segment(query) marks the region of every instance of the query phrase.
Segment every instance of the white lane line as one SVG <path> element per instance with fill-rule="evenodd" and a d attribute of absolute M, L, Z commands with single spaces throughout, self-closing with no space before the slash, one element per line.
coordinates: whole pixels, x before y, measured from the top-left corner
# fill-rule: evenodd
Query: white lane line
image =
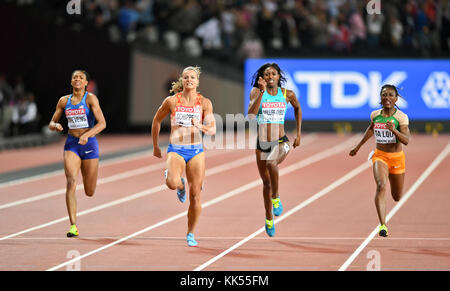
<path fill-rule="evenodd" d="M 306 240 L 304 241 L 315 240 L 329 240 L 333 241 L 338 240 L 362 240 L 367 238 L 365 237 L 300 237 L 278 236 L 273 239 L 279 241 L 299 241 Z M 450 237 L 393 237 L 388 240 L 396 240 L 400 241 L 404 240 L 411 241 L 450 241 Z M 137 236 L 133 238 L 136 240 L 180 240 L 184 241 L 186 238 L 183 236 Z M 228 240 L 241 240 L 246 238 L 239 235 L 239 237 L 231 236 L 216 236 L 212 237 L 208 236 L 196 236 L 196 239 L 203 240 L 217 240 L 221 241 Z M 67 237 L 33 237 L 21 237 L 11 238 L 11 240 L 25 241 L 30 240 L 30 241 L 39 240 L 56 240 L 67 241 Z M 112 240 L 120 239 L 120 236 L 83 236 L 80 240 L 103 240 L 107 239 Z M 267 237 L 255 237 L 254 240 L 267 240 Z M 376 240 L 387 240 L 381 237 L 379 238 L 373 238 Z"/>
<path fill-rule="evenodd" d="M 123 163 L 129 162 L 137 159 L 141 159 L 147 156 L 152 158 L 152 150 L 145 150 L 135 153 L 125 154 L 116 158 L 112 158 L 105 160 L 100 159 L 99 163 L 99 167 L 101 167 Z M 18 185 L 36 181 L 54 177 L 60 175 L 64 175 L 64 170 L 55 170 L 47 173 L 35 175 L 29 177 L 21 178 L 5 182 L 0 183 L 0 189 L 5 187 Z M 207 157 L 211 157 L 220 154 L 228 153 L 232 151 L 221 151 L 216 150 L 212 151 L 208 151 Z M 168 146 L 161 147 L 161 152 L 166 152 Z"/>
<path fill-rule="evenodd" d="M 64 174 L 64 170 L 57 170 L 49 172 L 42 174 L 34 175 L 30 177 L 21 178 L 5 182 L 0 182 L 0 189 L 5 187 L 14 186 L 27 183 L 49 178 Z M 125 154 L 122 156 L 105 160 L 100 159 L 99 164 L 100 167 L 128 162 L 137 159 L 147 156 L 152 157 L 152 150 L 145 150 L 137 153 Z M 207 157 L 211 157 L 216 155 L 229 153 L 234 151 L 228 149 L 224 150 L 218 149 L 213 150 L 207 150 Z M 302 140 L 302 145 L 305 145 L 313 140 L 317 138 L 317 134 L 313 133 L 309 133 L 304 136 Z M 161 147 L 162 152 L 166 152 L 167 146 Z"/>
<path fill-rule="evenodd" d="M 162 184 L 153 188 L 139 192 L 111 202 L 100 205 L 96 207 L 85 210 L 77 213 L 77 217 L 94 212 L 117 205 L 152 194 L 161 191 L 168 189 L 166 185 Z M 248 156 L 235 161 L 225 164 L 220 165 L 207 170 L 206 171 L 205 175 L 208 176 L 212 175 L 244 165 L 250 163 L 253 157 L 254 156 Z M 63 217 L 52 221 L 30 228 L 2 237 L 0 237 L 0 241 L 12 238 L 22 234 L 37 230 L 46 227 L 68 220 L 68 217 Z M 216 170 L 220 168 L 220 171 Z"/>
<path fill-rule="evenodd" d="M 450 151 L 450 141 L 445 148 L 441 152 L 430 165 L 415 182 L 407 192 L 393 208 L 386 217 L 386 222 L 388 222 L 397 212 L 403 205 L 414 193 L 418 188 L 428 177 L 433 171 L 446 157 Z M 363 242 L 355 251 L 344 263 L 338 270 L 341 271 L 345 271 L 349 266 L 356 258 L 375 236 L 378 232 L 379 224 L 375 228 Z"/>
<path fill-rule="evenodd" d="M 274 220 L 275 225 L 315 201 L 333 190 L 370 167 L 370 166 L 366 161 L 363 164 L 356 168 L 352 170 L 348 173 L 337 180 L 323 189 L 302 202 L 292 209 L 279 217 L 279 218 Z M 193 271 L 200 271 L 212 264 L 223 257 L 227 254 L 236 249 L 265 231 L 265 227 L 262 227 L 253 233 L 237 243 L 232 246 L 218 255 L 209 260 L 195 269 Z"/>
<path fill-rule="evenodd" d="M 117 205 L 136 199 L 155 193 L 168 189 L 166 185 L 163 184 L 134 194 L 115 200 L 77 213 L 77 217 L 94 212 Z M 249 163 L 249 157 L 245 157 L 241 159 L 224 165 L 218 166 L 209 170 L 215 174 L 237 167 L 244 165 Z M 0 241 L 7 239 L 26 233 L 49 226 L 69 219 L 66 216 L 59 219 L 54 220 L 47 223 L 43 224 L 6 236 L 0 238 Z M 221 171 L 214 170 L 220 166 Z M 208 171 L 206 171 L 206 175 L 210 175 Z M 232 164 L 232 166 L 226 166 Z M 118 175 L 123 175 L 122 173 Z"/>
<path fill-rule="evenodd" d="M 35 175 L 30 177 L 21 178 L 5 182 L 0 183 L 0 189 L 6 187 L 11 186 L 15 186 L 44 179 L 51 178 L 60 175 L 64 175 L 64 170 L 55 170 L 47 173 Z M 132 160 L 139 159 L 145 156 L 151 156 L 152 152 L 153 151 L 147 150 L 137 153 L 128 154 L 116 158 L 112 158 L 107 160 L 101 160 L 100 158 L 99 165 L 100 167 L 127 162 Z"/>
<path fill-rule="evenodd" d="M 159 170 L 164 168 L 167 162 L 159 162 L 161 163 L 154 164 L 147 166 L 131 170 L 100 179 L 97 182 L 97 186 L 100 185 L 120 180 L 129 178 L 133 176 L 145 174 L 152 171 Z M 48 192 L 27 198 L 7 203 L 0 205 L 0 210 L 21 205 L 28 203 L 37 201 L 61 195 L 66 193 L 66 188 L 60 188 L 60 189 Z M 249 163 L 255 160 L 254 155 L 253 155 L 236 161 L 218 166 L 206 171 L 211 175 L 234 167 L 237 165 Z M 302 144 L 305 145 L 310 143 L 315 140 L 318 136 L 311 134 L 306 137 Z M 216 151 L 208 154 L 208 158 L 221 154 L 229 153 L 231 151 Z M 76 191 L 84 189 L 83 184 L 77 184 Z"/>
<path fill-rule="evenodd" d="M 355 141 L 360 139 L 360 135 L 357 135 L 333 147 L 317 153 L 310 157 L 300 161 L 284 169 L 284 171 L 280 171 L 280 176 L 287 174 L 303 167 L 305 167 L 316 162 L 348 149 Z M 185 211 L 159 222 L 146 228 L 129 235 L 111 243 L 70 260 L 49 269 L 46 271 L 53 271 L 78 261 L 87 257 L 137 236 L 141 234 L 185 216 L 187 215 L 187 211 Z M 205 208 L 215 204 L 253 188 L 263 183 L 258 179 L 247 184 L 237 188 L 203 204 L 201 208 Z M 365 162 L 366 166 L 367 162 Z"/>

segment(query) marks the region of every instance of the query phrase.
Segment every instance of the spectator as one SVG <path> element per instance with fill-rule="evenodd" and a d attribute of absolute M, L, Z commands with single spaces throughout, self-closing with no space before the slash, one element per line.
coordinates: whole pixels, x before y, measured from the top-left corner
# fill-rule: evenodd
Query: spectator
<path fill-rule="evenodd" d="M 31 133 L 38 131 L 38 115 L 37 106 L 34 100 L 35 98 L 34 93 L 28 92 L 24 97 L 20 99 L 18 105 L 13 112 L 12 116 L 13 130 L 13 135 L 19 135 Z"/>
<path fill-rule="evenodd" d="M 380 44 L 380 36 L 382 32 L 383 22 L 384 22 L 384 18 L 383 14 L 372 14 L 367 16 L 367 29 L 368 35 L 367 40 L 368 46 L 378 48 Z"/>
<path fill-rule="evenodd" d="M 354 48 L 359 49 L 359 48 L 363 48 L 366 41 L 366 26 L 363 17 L 363 11 L 362 13 L 363 7 L 359 4 L 358 3 L 358 8 L 354 9 L 350 16 L 349 22 L 350 28 L 350 40 Z"/>
<path fill-rule="evenodd" d="M 247 59 L 248 58 L 262 58 L 264 55 L 264 47 L 262 42 L 256 35 L 252 30 L 247 30 L 246 35 L 239 50 L 239 54 L 243 60 Z"/>
<path fill-rule="evenodd" d="M 119 11 L 117 20 L 119 28 L 126 34 L 131 33 L 129 32 L 134 32 L 136 26 L 139 18 L 139 14 L 136 10 L 133 0 L 125 0 L 125 6 L 120 9 Z"/>
<path fill-rule="evenodd" d="M 234 36 L 235 34 L 236 16 L 232 7 L 228 6 L 221 12 L 220 16 L 222 33 L 223 37 L 223 44 L 225 49 L 230 49 L 235 47 L 235 41 Z"/>
<path fill-rule="evenodd" d="M 195 31 L 195 35 L 203 40 L 203 46 L 205 50 L 217 50 L 222 48 L 221 34 L 220 23 L 219 19 L 215 15 L 203 23 L 199 25 Z"/>
<path fill-rule="evenodd" d="M 391 44 L 395 47 L 401 47 L 402 43 L 403 27 L 402 23 L 399 20 L 396 16 L 392 15 L 390 17 L 389 29 L 390 31 L 390 36 Z"/>
<path fill-rule="evenodd" d="M 196 0 L 187 0 L 185 4 L 180 3 L 180 7 L 176 10 L 174 12 L 170 17 L 169 23 L 171 28 L 180 34 L 182 40 L 188 37 L 193 35 L 196 27 L 198 25 L 201 18 L 201 9 Z"/>
<path fill-rule="evenodd" d="M 365 47 L 388 49 L 392 47 L 408 48 L 410 52 L 419 52 L 423 55 L 428 55 L 432 52 L 441 52 L 446 56 L 450 51 L 450 0 L 395 0 L 383 2 L 381 13 L 368 15 L 365 9 L 370 0 L 247 0 L 243 1 L 185 0 L 91 0 L 83 2 L 83 17 L 66 18 L 66 6 L 59 1 L 41 1 L 21 0 L 21 4 L 27 3 L 54 11 L 49 13 L 60 25 L 74 20 L 78 25 L 87 23 L 101 30 L 107 31 L 112 42 L 141 40 L 155 44 L 160 43 L 171 50 L 178 51 L 180 44 L 189 49 L 196 48 L 197 53 L 190 53 L 194 57 L 204 52 L 216 51 L 215 56 L 228 56 L 220 59 L 228 61 L 237 53 L 244 55 L 263 55 L 265 50 L 279 49 L 278 54 L 298 52 L 301 56 L 304 51 L 313 51 L 318 48 L 326 49 L 331 48 L 336 51 L 366 52 Z M 249 29 L 256 34 L 246 39 Z M 202 48 L 198 46 L 198 37 L 203 41 Z M 257 47 L 263 42 L 263 50 Z"/>

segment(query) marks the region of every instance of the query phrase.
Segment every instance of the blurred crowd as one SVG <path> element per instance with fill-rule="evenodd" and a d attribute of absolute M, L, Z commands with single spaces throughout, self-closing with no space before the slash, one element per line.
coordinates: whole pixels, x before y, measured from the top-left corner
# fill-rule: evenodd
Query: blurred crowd
<path fill-rule="evenodd" d="M 209 53 L 226 54 L 234 58 L 264 57 L 269 52 L 286 51 L 293 53 L 302 49 L 353 52 L 379 48 L 411 50 L 415 50 L 426 56 L 448 54 L 450 50 L 450 0 L 282 0 L 77 0 L 81 2 L 81 14 L 77 19 L 100 29 L 104 29 L 112 40 L 131 42 L 141 38 L 150 43 L 162 43 L 170 50 L 182 50 L 194 57 Z M 47 4 L 58 10 L 60 19 L 67 19 L 66 7 L 69 0 L 46 0 Z M 22 5 L 34 5 L 38 1 L 30 0 L 15 0 Z M 374 10 L 368 10 L 368 4 L 373 8 L 379 7 L 380 11 Z"/>
<path fill-rule="evenodd" d="M 0 137 L 9 137 L 39 132 L 39 115 L 34 93 L 26 89 L 23 79 L 21 75 L 17 76 L 14 84 L 12 85 L 5 73 L 0 73 Z"/>

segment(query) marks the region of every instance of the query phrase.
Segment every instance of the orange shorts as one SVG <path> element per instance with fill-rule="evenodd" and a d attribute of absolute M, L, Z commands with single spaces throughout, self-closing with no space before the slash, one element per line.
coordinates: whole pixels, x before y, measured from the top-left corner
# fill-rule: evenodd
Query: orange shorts
<path fill-rule="evenodd" d="M 382 161 L 384 163 L 388 166 L 389 173 L 392 174 L 400 174 L 405 173 L 405 155 L 403 151 L 390 153 L 375 149 L 374 153 L 371 159 L 373 164 L 374 162 L 378 160 Z"/>

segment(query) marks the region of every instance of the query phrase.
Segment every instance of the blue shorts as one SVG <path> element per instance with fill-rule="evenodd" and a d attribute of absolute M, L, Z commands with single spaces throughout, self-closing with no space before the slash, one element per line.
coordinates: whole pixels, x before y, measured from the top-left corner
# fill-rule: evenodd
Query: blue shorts
<path fill-rule="evenodd" d="M 79 138 L 77 138 L 71 135 L 68 135 L 66 141 L 64 148 L 64 151 L 71 151 L 78 155 L 79 156 L 81 160 L 94 159 L 99 158 L 99 148 L 97 139 L 94 137 L 88 138 L 88 142 L 84 145 L 78 144 Z"/>
<path fill-rule="evenodd" d="M 172 152 L 176 153 L 182 157 L 183 157 L 186 163 L 188 163 L 192 158 L 198 154 L 203 152 L 203 145 L 201 144 L 187 145 L 177 145 L 169 144 L 168 146 L 167 153 Z"/>

